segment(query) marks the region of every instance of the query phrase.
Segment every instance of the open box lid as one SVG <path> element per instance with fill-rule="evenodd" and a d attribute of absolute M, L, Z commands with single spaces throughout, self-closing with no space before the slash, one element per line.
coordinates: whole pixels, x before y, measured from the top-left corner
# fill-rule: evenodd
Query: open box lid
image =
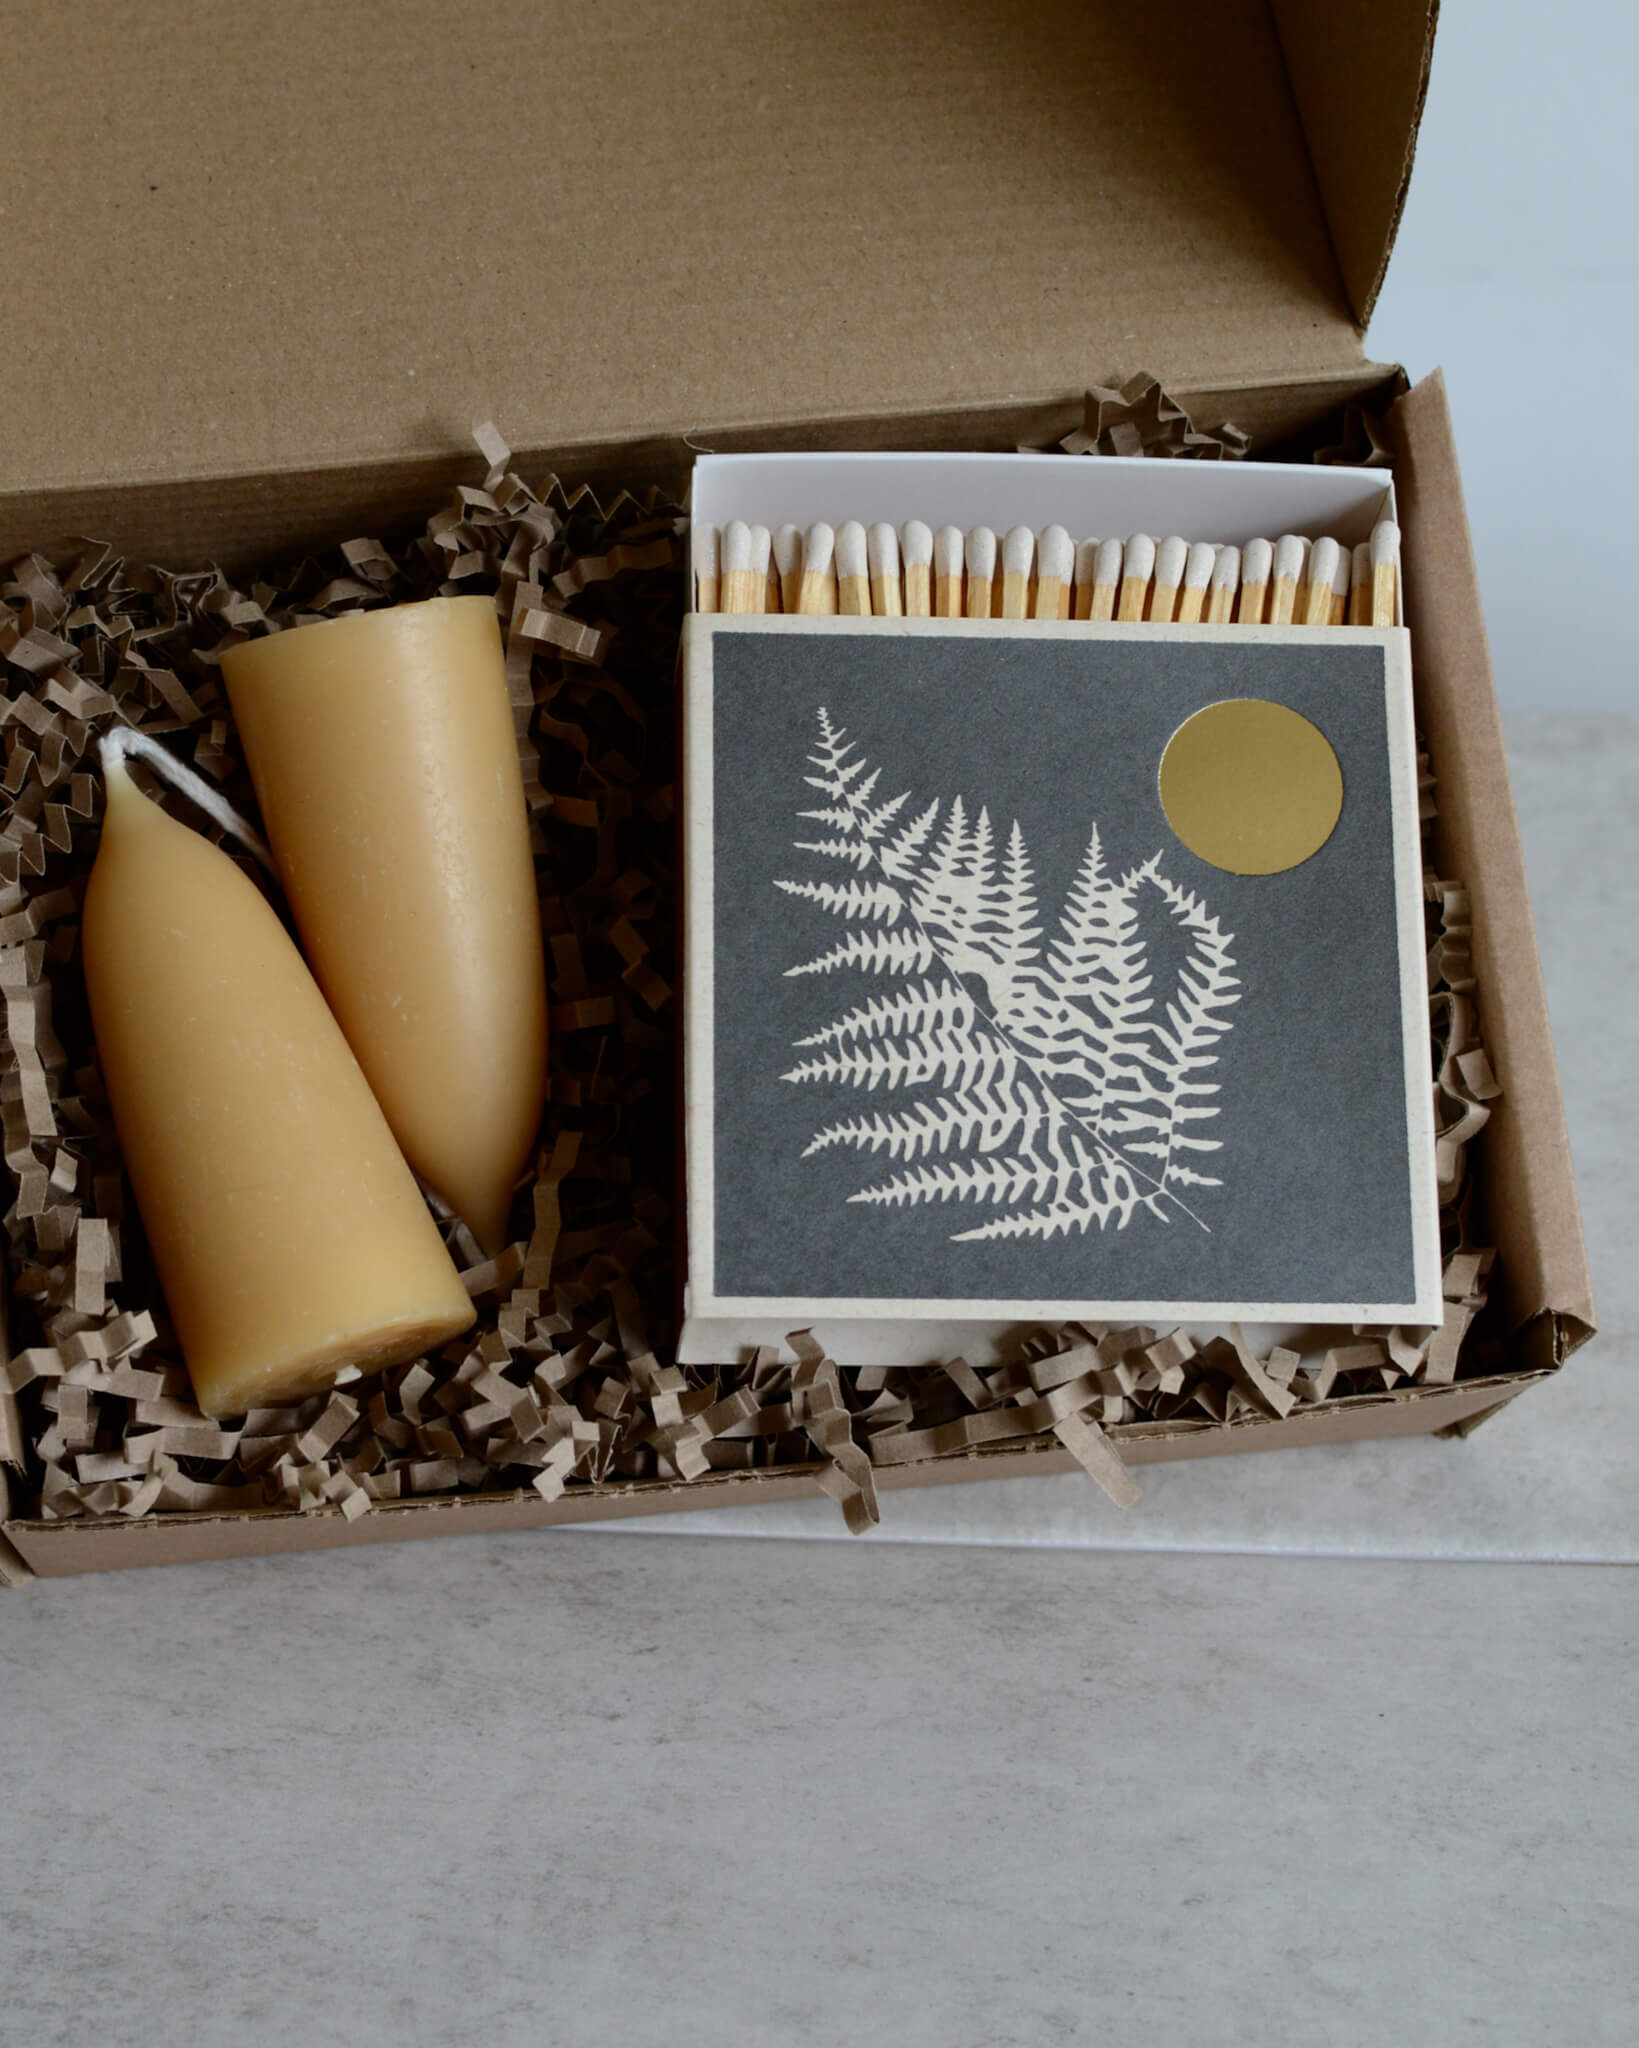
<path fill-rule="evenodd" d="M 491 414 L 520 451 L 564 453 L 688 436 L 778 440 L 781 426 L 1019 408 L 1147 367 L 1182 394 L 1292 384 L 1360 387 L 1363 330 L 1394 236 L 1427 72 L 1432 0 L 1180 0 L 1170 7 L 979 0 L 885 6 L 878 0 L 652 0 L 612 9 L 559 0 L 402 0 L 386 13 L 360 0 L 200 10 L 185 0 L 153 0 L 141 9 L 88 9 L 69 33 L 38 9 L 10 51 L 19 78 L 3 130 L 11 302 L 0 345 L 9 424 L 0 529 L 38 540 L 42 513 L 92 489 L 423 463 L 468 453 L 473 420 Z"/>

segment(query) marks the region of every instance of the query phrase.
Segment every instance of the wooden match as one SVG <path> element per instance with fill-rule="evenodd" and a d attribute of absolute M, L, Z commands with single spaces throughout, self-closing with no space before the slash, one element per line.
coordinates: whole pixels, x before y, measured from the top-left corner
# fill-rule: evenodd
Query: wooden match
<path fill-rule="evenodd" d="M 1255 538 L 1244 545 L 1241 555 L 1241 581 L 1237 623 L 1251 625 L 1264 623 L 1267 597 L 1273 562 L 1273 550 L 1268 539 Z"/>
<path fill-rule="evenodd" d="M 1375 527 L 1370 542 L 1371 592 L 1371 609 L 1370 624 L 1376 628 L 1396 625 L 1397 590 L 1399 574 L 1400 530 L 1394 522 L 1385 519 Z"/>
<path fill-rule="evenodd" d="M 1030 585 L 1036 545 L 1034 531 L 1026 525 L 1017 525 L 1008 532 L 1002 546 L 1002 578 L 1000 616 L 1006 619 L 1024 619 L 1030 615 Z"/>
<path fill-rule="evenodd" d="M 1233 621 L 1241 574 L 1241 549 L 1230 545 L 1217 548 L 1211 574 L 1205 623 L 1225 626 Z"/>
<path fill-rule="evenodd" d="M 861 522 L 850 520 L 836 530 L 835 553 L 840 614 L 847 616 L 869 616 L 872 610 L 869 577 L 868 541 L 865 528 Z"/>
<path fill-rule="evenodd" d="M 694 550 L 696 566 L 695 602 L 697 610 L 704 613 L 716 613 L 719 602 L 719 558 L 720 536 L 716 526 L 699 526 L 694 531 Z"/>
<path fill-rule="evenodd" d="M 867 551 L 872 611 L 875 616 L 899 617 L 904 615 L 903 587 L 901 582 L 899 539 L 895 527 L 885 522 L 876 522 L 869 527 L 867 538 Z"/>
<path fill-rule="evenodd" d="M 1217 560 L 1218 551 L 1211 543 L 1197 542 L 1189 547 L 1183 582 L 1180 588 L 1175 616 L 1178 623 L 1191 624 L 1200 622 Z"/>
<path fill-rule="evenodd" d="M 780 610 L 794 614 L 799 608 L 800 603 L 803 551 L 803 537 L 799 528 L 791 524 L 782 524 L 773 531 L 771 538 L 771 551 L 780 586 Z"/>
<path fill-rule="evenodd" d="M 933 533 L 922 521 L 911 520 L 902 527 L 900 538 L 903 565 L 905 612 L 907 616 L 928 617 L 933 613 L 932 595 Z"/>
<path fill-rule="evenodd" d="M 1146 534 L 1134 534 L 1127 540 L 1123 554 L 1120 593 L 1116 617 L 1121 622 L 1141 622 L 1145 617 L 1150 585 L 1156 563 L 1156 541 Z"/>
<path fill-rule="evenodd" d="M 997 550 L 997 538 L 993 530 L 981 526 L 973 529 L 967 534 L 965 548 L 966 574 L 965 615 L 970 618 L 987 618 L 992 616 Z"/>
<path fill-rule="evenodd" d="M 812 619 L 833 617 L 837 607 L 837 537 L 821 518 L 802 536 L 802 577 L 797 586 L 797 610 Z"/>
<path fill-rule="evenodd" d="M 1076 553 L 1068 533 L 1061 525 L 1050 525 L 1041 533 L 1037 545 L 1037 578 L 1033 614 L 1036 619 L 1067 620 L 1070 614 Z"/>
<path fill-rule="evenodd" d="M 934 557 L 935 617 L 950 618 L 963 616 L 964 607 L 964 570 L 965 536 L 960 528 L 949 525 L 939 528 L 934 540 Z"/>
<path fill-rule="evenodd" d="M 1189 544 L 1180 536 L 1169 536 L 1162 540 L 1155 554 L 1154 581 L 1146 616 L 1152 623 L 1172 623 L 1175 619 L 1179 595 L 1187 568 Z"/>

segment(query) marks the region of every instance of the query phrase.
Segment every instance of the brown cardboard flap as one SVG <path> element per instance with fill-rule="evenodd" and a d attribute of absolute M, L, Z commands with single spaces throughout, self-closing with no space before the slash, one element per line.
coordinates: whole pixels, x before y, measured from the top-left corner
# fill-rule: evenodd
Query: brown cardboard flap
<path fill-rule="evenodd" d="M 1396 481 L 1404 544 L 1406 606 L 1415 662 L 1418 711 L 1438 779 L 1436 842 L 1439 872 L 1462 877 L 1472 894 L 1474 957 L 1483 1033 L 1503 1092 L 1476 1158 L 1488 1230 L 1498 1247 L 1497 1281 L 1511 1325 L 1518 1329 L 1546 1316 L 1554 1318 L 1554 1352 L 1561 1356 L 1592 1333 L 1595 1315 L 1546 1000 L 1443 378 L 1437 371 L 1398 402 L 1390 416 L 1396 444 Z"/>
<path fill-rule="evenodd" d="M 1387 267 L 1407 189 L 1432 55 L 1439 0 L 1270 0 L 1344 284 L 1362 331 L 1368 321 Z"/>
<path fill-rule="evenodd" d="M 1149 369 L 1178 391 L 1341 375 L 1360 367 L 1360 344 L 1265 0 L 1184 0 L 1169 8 L 1017 0 L 641 0 L 611 8 L 563 0 L 402 0 L 388 12 L 360 0 L 199 9 L 188 0 L 153 0 L 141 9 L 82 9 L 69 35 L 49 9 L 23 15 L 7 52 L 19 79 L 0 133 L 11 276 L 27 280 L 0 329 L 11 491 L 258 474 L 448 455 L 466 448 L 473 419 L 493 415 L 522 450 L 739 424 L 1012 404 Z"/>

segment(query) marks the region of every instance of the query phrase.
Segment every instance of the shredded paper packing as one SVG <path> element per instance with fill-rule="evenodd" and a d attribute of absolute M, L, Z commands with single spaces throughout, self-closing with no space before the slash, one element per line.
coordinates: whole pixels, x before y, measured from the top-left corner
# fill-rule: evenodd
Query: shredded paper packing
<path fill-rule="evenodd" d="M 1042 1330 L 999 1367 L 838 1370 L 816 1329 L 716 1370 L 665 1364 L 673 1307 L 676 1001 L 673 747 L 685 521 L 678 504 L 525 485 L 494 428 L 476 436 L 491 470 L 482 488 L 462 488 L 407 548 L 354 539 L 333 559 L 239 589 L 220 573 L 133 568 L 89 541 L 19 558 L 0 582 L 0 652 L 6 683 L 0 825 L 0 979 L 6 1052 L 0 1110 L 15 1198 L 5 1216 L 13 1351 L 0 1371 L 0 1463 L 13 1473 L 13 1512 L 45 1519 L 332 1509 L 351 1519 L 416 1496 L 605 1488 L 768 1468 L 806 1468 L 857 1532 L 876 1523 L 882 1469 L 1033 1441 L 1062 1446 L 1119 1505 L 1137 1494 L 1119 1450 L 1124 1438 L 1266 1417 L 1479 1373 L 1496 1366 L 1497 1342 L 1470 1328 L 1484 1306 L 1491 1253 L 1469 1244 L 1465 1155 L 1498 1091 L 1478 1038 L 1465 890 L 1428 878 L 1432 1048 L 1447 1313 L 1440 1329 L 1317 1329 L 1297 1348 L 1256 1356 L 1239 1331 L 1198 1343 L 1185 1331 L 1089 1324 Z M 218 1424 L 196 1408 L 124 1179 L 92 1043 L 77 951 L 79 909 L 97 841 L 102 796 L 95 743 L 111 727 L 132 727 L 196 769 L 244 816 L 256 811 L 216 668 L 223 648 L 247 636 L 387 603 L 487 590 L 496 593 L 530 811 L 551 980 L 552 1097 L 530 1184 L 518 1193 L 508 1249 L 480 1265 L 455 1221 L 443 1224 L 480 1316 L 474 1330 L 441 1352 L 315 1398 Z M 1240 455 L 1241 438 L 1200 436 L 1150 378 L 1091 396 L 1080 451 Z M 263 887 L 266 878 L 135 752 L 132 771 L 152 797 L 216 838 Z"/>

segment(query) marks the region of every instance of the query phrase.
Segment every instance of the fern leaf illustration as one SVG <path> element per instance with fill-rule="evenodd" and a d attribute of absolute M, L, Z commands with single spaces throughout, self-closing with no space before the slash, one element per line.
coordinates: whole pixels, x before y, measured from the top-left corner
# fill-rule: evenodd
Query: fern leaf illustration
<path fill-rule="evenodd" d="M 1147 1198 L 1126 1162 L 1105 1148 L 1091 1148 L 1072 1136 L 1067 1147 L 1073 1165 L 1071 1171 L 1061 1175 L 1050 1200 L 1039 1208 L 996 1218 L 956 1235 L 956 1243 L 1031 1238 L 1046 1240 L 1111 1224 L 1124 1227 Z"/>
<path fill-rule="evenodd" d="M 999 860 L 989 809 L 970 812 L 962 795 L 909 810 L 911 791 L 877 802 L 881 775 L 822 707 L 807 782 L 827 800 L 797 815 L 825 829 L 795 849 L 856 870 L 847 882 L 779 879 L 778 888 L 820 912 L 859 925 L 831 948 L 785 971 L 792 977 L 856 969 L 912 984 L 855 1005 L 794 1044 L 803 1057 L 782 1076 L 790 1082 L 894 1095 L 927 1086 L 944 1092 L 827 1123 L 813 1134 L 803 1157 L 846 1146 L 905 1162 L 905 1170 L 848 1198 L 887 1209 L 948 1202 L 988 1205 L 999 1212 L 954 1241 L 1036 1239 L 1128 1226 L 1141 1208 L 1168 1222 L 1176 1212 L 1206 1226 L 1173 1190 L 1220 1185 L 1181 1158 L 1222 1149 L 1198 1128 L 1218 1114 L 1219 1083 L 1206 1079 L 1240 993 L 1228 936 L 1200 899 L 1167 880 L 1156 858 L 1114 880 L 1094 826 L 1044 957 L 1035 878 L 1022 829 L 1014 820 Z M 1186 933 L 1188 953 L 1158 1014 L 1144 917 L 1151 903 Z"/>
<path fill-rule="evenodd" d="M 896 997 L 872 998 L 824 1028 L 795 1041 L 797 1050 L 858 1037 L 884 1037 L 915 1030 L 947 1028 L 966 1029 L 973 1023 L 974 1007 L 970 994 L 958 984 L 947 978 L 938 981 L 928 980 Z"/>
<path fill-rule="evenodd" d="M 1179 970 L 1174 991 L 1150 1026 L 1152 1045 L 1143 1058 L 1141 1077 L 1114 1102 L 1100 1130 L 1127 1151 L 1157 1161 L 1164 1186 L 1216 1184 L 1190 1172 L 1175 1155 L 1219 1151 L 1222 1141 L 1198 1135 L 1192 1128 L 1219 1115 L 1219 1084 L 1203 1078 L 1218 1060 L 1216 1046 L 1233 1021 L 1226 1014 L 1241 998 L 1228 936 L 1199 898 L 1163 875 L 1158 856 L 1134 874 L 1135 884 L 1153 886 L 1174 922 L 1186 932 L 1191 950 Z"/>
<path fill-rule="evenodd" d="M 847 919 L 862 919 L 889 924 L 897 922 L 903 907 L 903 896 L 888 883 L 852 881 L 842 884 L 776 879 L 774 886 L 784 892 L 813 902 Z"/>
<path fill-rule="evenodd" d="M 832 972 L 852 966 L 869 972 L 899 974 L 925 973 L 938 960 L 936 949 L 923 933 L 907 930 L 869 932 L 855 931 L 830 951 L 785 970 L 788 978 Z"/>
<path fill-rule="evenodd" d="M 837 838 L 833 839 L 794 842 L 797 850 L 814 853 L 822 857 L 844 861 L 859 869 L 869 865 L 872 856 L 870 846 L 863 840 Z"/>
<path fill-rule="evenodd" d="M 919 1103 L 906 1110 L 841 1120 L 817 1131 L 801 1156 L 807 1157 L 843 1145 L 912 1161 L 933 1152 L 978 1152 L 981 1156 L 1017 1144 L 1027 1145 L 1045 1122 L 1046 1112 L 1032 1090 L 1019 1085 L 1002 1092 L 989 1088 Z"/>
<path fill-rule="evenodd" d="M 780 1078 L 793 1083 L 813 1082 L 875 1089 L 884 1084 L 897 1088 L 933 1083 L 948 1087 L 989 1088 L 1009 1079 L 1017 1068 L 1017 1057 L 1007 1045 L 963 1030 L 917 1033 L 900 1040 L 858 1042 L 824 1049 L 784 1073 Z"/>

